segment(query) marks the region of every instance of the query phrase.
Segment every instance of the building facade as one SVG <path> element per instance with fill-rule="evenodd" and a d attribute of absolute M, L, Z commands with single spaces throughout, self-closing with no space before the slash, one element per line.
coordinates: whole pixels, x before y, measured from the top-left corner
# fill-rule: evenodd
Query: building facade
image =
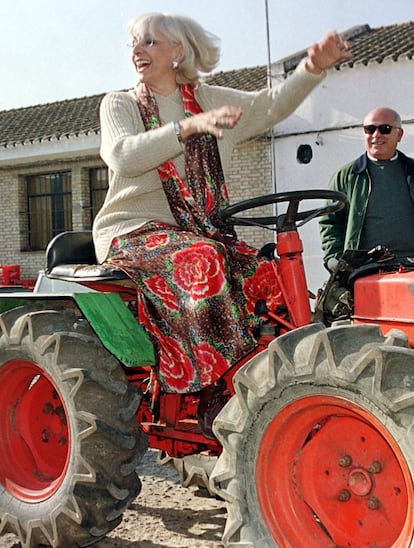
<path fill-rule="evenodd" d="M 274 129 L 271 135 L 264 135 L 238 147 L 233 156 L 228 185 L 232 202 L 269 193 L 314 188 L 325 188 L 334 169 L 364 152 L 361 126 L 364 115 L 375 106 L 389 106 L 396 109 L 403 118 L 405 133 L 401 148 L 405 153 L 414 156 L 414 108 L 411 98 L 414 44 L 414 22 L 373 29 L 366 25 L 346 31 L 354 54 L 352 62 L 345 63 L 330 71 L 325 79 L 293 114 Z M 19 265 L 22 278 L 35 278 L 44 267 L 45 250 L 48 242 L 54 235 L 66 230 L 88 230 L 104 198 L 107 185 L 107 170 L 99 155 L 99 105 L 104 94 L 95 96 L 0 112 L 0 265 Z M 305 260 L 310 288 L 316 290 L 327 276 L 322 265 L 317 223 L 313 221 L 300 229 L 305 249 Z M 267 66 L 218 73 L 208 78 L 210 83 L 251 91 L 263 88 L 267 82 Z M 272 80 L 275 85 L 289 75 L 306 52 L 300 52 L 271 65 Z M 273 239 L 272 233 L 258 229 L 239 228 L 241 238 L 258 247 Z"/>

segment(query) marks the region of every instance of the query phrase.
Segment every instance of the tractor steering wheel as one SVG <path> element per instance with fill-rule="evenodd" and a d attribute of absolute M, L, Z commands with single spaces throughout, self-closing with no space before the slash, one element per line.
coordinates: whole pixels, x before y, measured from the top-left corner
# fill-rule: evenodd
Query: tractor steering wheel
<path fill-rule="evenodd" d="M 341 209 L 348 203 L 348 199 L 344 193 L 338 191 L 324 190 L 304 190 L 302 191 L 295 191 L 265 195 L 241 201 L 227 207 L 220 212 L 221 217 L 226 223 L 237 225 L 247 225 L 260 226 L 267 229 L 267 225 L 275 225 L 277 231 L 283 232 L 290 230 L 295 230 L 309 221 L 317 217 L 335 212 Z M 235 215 L 241 212 L 263 206 L 283 202 L 288 202 L 288 207 L 286 213 L 272 216 L 252 217 L 246 217 Z M 298 211 L 300 202 L 306 200 L 331 200 L 333 204 L 326 204 L 321 207 L 300 212 Z"/>

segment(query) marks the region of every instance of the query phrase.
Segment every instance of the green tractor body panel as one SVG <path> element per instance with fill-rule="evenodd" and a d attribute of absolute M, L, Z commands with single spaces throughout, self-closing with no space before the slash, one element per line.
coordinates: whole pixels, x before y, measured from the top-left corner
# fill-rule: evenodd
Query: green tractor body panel
<path fill-rule="evenodd" d="M 118 293 L 85 292 L 61 294 L 24 292 L 14 292 L 0 295 L 0 313 L 25 305 L 33 301 L 56 299 L 62 300 L 69 299 L 74 301 L 106 349 L 112 353 L 122 364 L 128 367 L 155 366 L 155 356 L 153 344 L 144 328 L 140 324 L 129 309 Z"/>
<path fill-rule="evenodd" d="M 117 293 L 88 293 L 75 293 L 73 297 L 76 303 L 105 347 L 125 365 L 130 367 L 149 366 L 155 365 L 155 357 L 153 345 L 148 335 L 130 311 Z"/>

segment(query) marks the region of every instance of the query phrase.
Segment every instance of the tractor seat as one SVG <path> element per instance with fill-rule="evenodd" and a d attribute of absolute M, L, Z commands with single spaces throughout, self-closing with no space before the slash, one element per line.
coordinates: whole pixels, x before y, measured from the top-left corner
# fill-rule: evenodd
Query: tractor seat
<path fill-rule="evenodd" d="M 46 260 L 45 273 L 49 278 L 75 282 L 116 281 L 125 280 L 129 279 L 123 271 L 114 267 L 107 265 L 99 265 L 97 263 L 91 231 L 69 231 L 58 234 L 50 241 L 46 250 Z"/>

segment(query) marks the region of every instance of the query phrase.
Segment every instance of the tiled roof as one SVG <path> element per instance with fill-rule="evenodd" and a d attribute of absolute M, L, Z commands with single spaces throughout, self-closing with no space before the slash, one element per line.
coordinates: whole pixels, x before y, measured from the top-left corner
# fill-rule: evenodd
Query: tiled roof
<path fill-rule="evenodd" d="M 395 61 L 402 58 L 407 58 L 412 59 L 414 52 L 414 22 L 411 22 L 372 29 L 367 25 L 360 27 L 356 27 L 350 31 L 350 41 L 352 46 L 353 58 L 347 65 L 352 66 L 361 63 L 366 65 L 371 62 L 381 63 L 385 59 L 389 58 Z"/>
<path fill-rule="evenodd" d="M 207 83 L 220 86 L 230 87 L 236 89 L 248 91 L 255 91 L 264 88 L 267 84 L 267 66 L 257 66 L 250 68 L 245 68 L 216 73 L 204 79 Z"/>
<path fill-rule="evenodd" d="M 24 108 L 0 111 L 0 147 L 8 147 L 54 139 L 60 139 L 92 133 L 99 133 L 99 106 L 104 94 L 97 95 L 45 104 Z M 387 58 L 397 61 L 402 58 L 412 58 L 414 53 L 414 21 L 372 29 L 367 25 L 355 26 L 344 33 L 352 45 L 353 60 L 336 67 L 339 69 L 345 65 L 352 66 L 374 62 L 380 63 Z M 263 65 L 254 67 L 215 73 L 205 79 L 208 83 L 251 91 L 263 88 L 267 83 L 267 67 Z M 294 69 L 307 52 L 303 50 L 272 64 L 272 73 L 287 74 Z"/>
<path fill-rule="evenodd" d="M 337 65 L 338 70 L 345 66 L 352 67 L 359 64 L 366 64 L 375 62 L 380 63 L 389 57 L 395 61 L 397 61 L 403 57 L 412 58 L 414 54 L 414 22 L 407 22 L 407 23 L 392 25 L 373 29 L 368 25 L 355 26 L 343 33 L 350 43 L 352 51 L 353 57 L 351 61 Z M 306 54 L 306 49 L 293 55 L 280 60 L 272 64 L 272 74 L 287 74 L 296 68 L 299 62 Z"/>
<path fill-rule="evenodd" d="M 29 144 L 54 139 L 60 139 L 80 135 L 86 135 L 92 132 L 99 133 L 99 106 L 104 94 L 87 97 L 43 104 L 30 107 L 0 111 L 0 146 L 9 147 L 18 144 Z"/>

